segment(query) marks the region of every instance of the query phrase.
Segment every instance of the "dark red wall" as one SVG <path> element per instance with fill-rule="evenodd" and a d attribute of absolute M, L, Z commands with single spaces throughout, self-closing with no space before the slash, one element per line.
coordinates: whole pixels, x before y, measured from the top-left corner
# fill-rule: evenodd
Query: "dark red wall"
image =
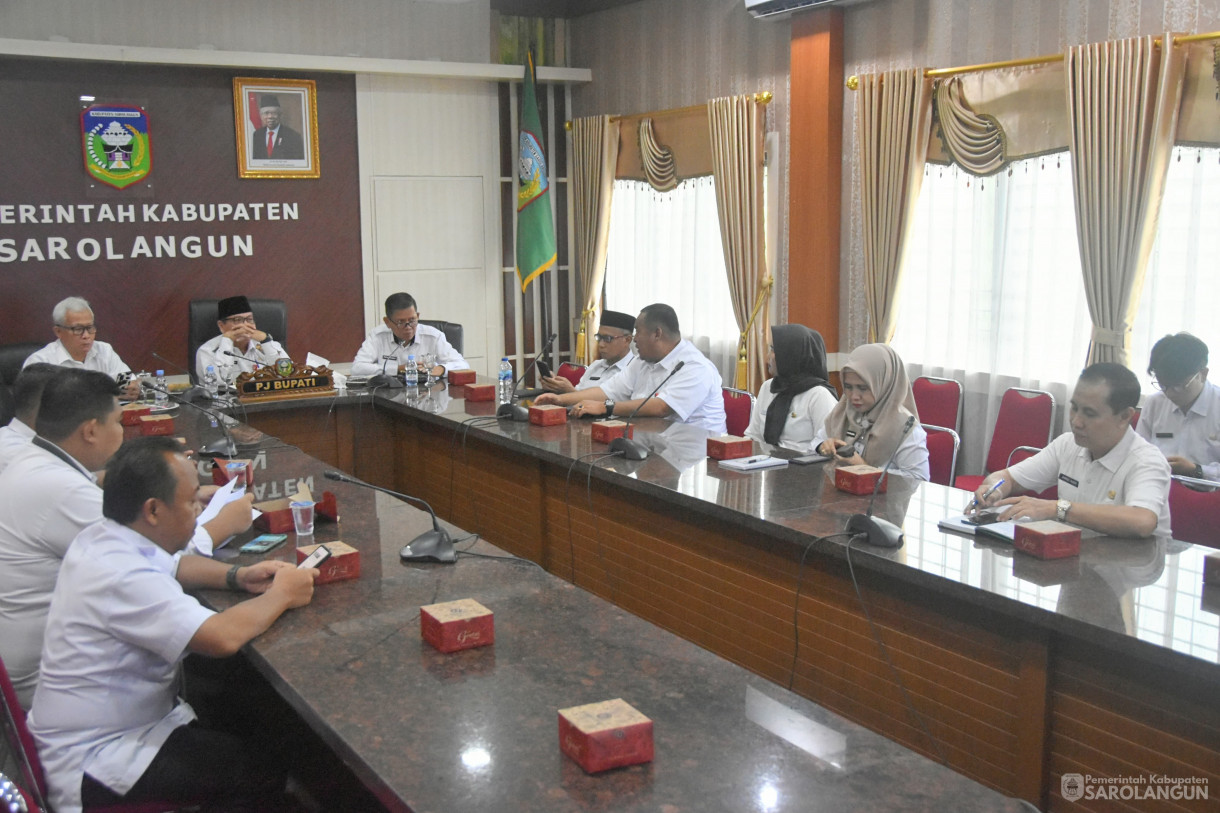
<path fill-rule="evenodd" d="M 186 367 L 186 305 L 191 298 L 244 295 L 285 299 L 289 310 L 287 350 L 298 361 L 310 350 L 338 362 L 351 360 L 363 336 L 361 251 L 354 77 L 350 76 L 0 58 L 0 204 L 135 204 L 136 223 L 76 224 L 0 224 L 0 239 L 15 238 L 18 254 L 28 238 L 65 237 L 73 247 L 81 237 L 112 238 L 123 260 L 0 262 L 0 343 L 53 340 L 50 312 L 56 302 L 68 295 L 84 296 L 93 305 L 102 340 L 110 342 L 133 369 L 155 369 L 154 349 Z M 316 80 L 321 177 L 317 179 L 239 179 L 237 172 L 232 84 L 234 76 L 304 78 Z M 98 103 L 134 103 L 149 115 L 153 162 L 147 181 L 120 191 L 96 183 L 83 168 L 80 125 L 81 94 L 95 95 Z M 151 224 L 138 222 L 143 204 L 205 203 L 296 202 L 300 218 L 295 221 L 254 221 Z M 206 249 L 200 259 L 131 259 L 128 250 L 137 234 L 150 242 L 157 235 L 204 236 Z M 229 256 L 220 260 L 207 255 L 206 235 L 230 235 Z M 253 236 L 253 256 L 232 257 L 232 234 Z"/>

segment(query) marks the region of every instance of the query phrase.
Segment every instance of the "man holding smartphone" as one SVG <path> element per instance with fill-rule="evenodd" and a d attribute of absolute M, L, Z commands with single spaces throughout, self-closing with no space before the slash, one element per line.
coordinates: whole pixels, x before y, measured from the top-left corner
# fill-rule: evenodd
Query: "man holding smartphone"
<path fill-rule="evenodd" d="M 629 314 L 606 310 L 602 314 L 598 331 L 595 335 L 599 357 L 588 366 L 579 382 L 574 385 L 567 379 L 561 376 L 544 376 L 541 380 L 544 389 L 551 392 L 566 393 L 600 386 L 630 365 L 636 358 L 632 350 L 632 335 L 635 325 L 635 318 Z"/>
<path fill-rule="evenodd" d="M 182 660 L 189 653 L 225 658 L 269 628 L 286 610 L 310 603 L 317 569 L 299 569 L 283 561 L 265 561 L 246 567 L 232 567 L 198 556 L 175 557 L 193 536 L 198 509 L 196 469 L 173 438 L 146 437 L 126 443 L 108 464 L 103 491 L 103 521 L 81 531 L 65 556 L 52 599 L 44 642 L 41 677 L 28 721 L 45 767 L 52 805 L 60 812 L 80 811 L 82 807 L 152 800 L 174 803 L 224 802 L 270 811 L 280 808 L 286 774 L 265 746 L 198 723 L 193 708 L 176 696 Z M 219 614 L 205 608 L 184 589 L 227 587 L 256 595 Z"/>

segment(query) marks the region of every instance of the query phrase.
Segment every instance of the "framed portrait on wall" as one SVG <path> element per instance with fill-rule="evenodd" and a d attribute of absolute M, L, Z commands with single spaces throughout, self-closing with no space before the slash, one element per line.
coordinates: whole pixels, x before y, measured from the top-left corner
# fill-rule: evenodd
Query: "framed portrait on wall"
<path fill-rule="evenodd" d="M 319 178 L 320 172 L 317 129 L 316 84 L 311 80 L 305 80 L 235 77 L 233 83 L 238 169 L 240 178 Z"/>

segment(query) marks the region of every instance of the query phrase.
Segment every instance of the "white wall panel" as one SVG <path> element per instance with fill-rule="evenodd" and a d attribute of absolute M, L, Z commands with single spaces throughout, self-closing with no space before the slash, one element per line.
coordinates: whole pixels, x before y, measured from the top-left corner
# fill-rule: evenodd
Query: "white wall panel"
<path fill-rule="evenodd" d="M 379 273 L 396 270 L 479 268 L 483 261 L 483 178 L 430 178 L 380 177 L 374 179 L 375 261 Z"/>

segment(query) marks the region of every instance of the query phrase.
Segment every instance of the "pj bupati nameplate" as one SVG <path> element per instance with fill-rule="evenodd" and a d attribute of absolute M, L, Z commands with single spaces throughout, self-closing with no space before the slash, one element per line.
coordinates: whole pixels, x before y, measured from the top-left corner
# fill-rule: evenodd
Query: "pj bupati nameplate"
<path fill-rule="evenodd" d="M 271 365 L 264 366 L 253 372 L 242 373 L 237 377 L 235 385 L 241 398 L 263 400 L 331 395 L 335 394 L 332 371 L 326 366 L 316 368 L 305 365 L 299 367 L 289 359 L 284 358 Z"/>

